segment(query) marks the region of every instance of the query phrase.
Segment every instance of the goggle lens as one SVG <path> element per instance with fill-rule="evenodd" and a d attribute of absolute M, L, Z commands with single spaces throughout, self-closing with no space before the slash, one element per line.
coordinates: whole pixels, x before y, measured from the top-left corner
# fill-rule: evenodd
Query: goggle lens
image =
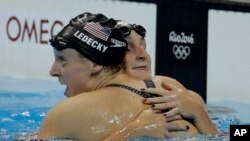
<path fill-rule="evenodd" d="M 139 25 L 132 24 L 134 25 L 124 26 L 120 27 L 121 32 L 122 32 L 124 37 L 126 37 L 130 35 L 131 31 L 132 30 L 133 30 L 138 34 L 143 37 L 145 37 L 146 31 L 146 30 L 143 26 Z"/>

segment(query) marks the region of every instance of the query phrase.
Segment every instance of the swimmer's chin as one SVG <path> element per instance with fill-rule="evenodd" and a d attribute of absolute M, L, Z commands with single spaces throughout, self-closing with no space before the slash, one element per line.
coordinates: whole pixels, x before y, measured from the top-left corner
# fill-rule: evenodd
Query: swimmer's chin
<path fill-rule="evenodd" d="M 66 97 L 70 97 L 69 91 L 67 86 L 64 92 L 64 94 Z"/>

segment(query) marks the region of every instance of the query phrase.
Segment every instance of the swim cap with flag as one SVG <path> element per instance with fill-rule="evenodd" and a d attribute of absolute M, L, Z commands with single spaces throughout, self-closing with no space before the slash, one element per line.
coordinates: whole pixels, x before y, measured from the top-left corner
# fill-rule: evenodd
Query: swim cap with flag
<path fill-rule="evenodd" d="M 75 49 L 81 54 L 90 60 L 100 65 L 106 66 L 111 65 L 116 65 L 121 63 L 125 55 L 127 48 L 127 44 L 125 39 L 124 39 L 122 34 L 118 28 L 114 28 L 117 22 L 113 19 L 109 19 L 103 15 L 99 14 L 83 13 L 72 19 L 69 24 L 64 27 L 59 33 L 50 40 L 51 44 L 54 48 L 58 50 L 62 50 L 66 48 L 70 48 Z"/>

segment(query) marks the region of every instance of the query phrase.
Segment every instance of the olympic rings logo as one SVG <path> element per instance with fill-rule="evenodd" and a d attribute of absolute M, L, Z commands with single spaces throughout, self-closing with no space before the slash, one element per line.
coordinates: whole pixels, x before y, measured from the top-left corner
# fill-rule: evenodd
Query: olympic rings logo
<path fill-rule="evenodd" d="M 173 47 L 173 53 L 177 59 L 183 59 L 184 60 L 190 55 L 191 51 L 189 47 L 190 46 L 185 46 L 179 45 L 181 46 L 175 45 Z"/>

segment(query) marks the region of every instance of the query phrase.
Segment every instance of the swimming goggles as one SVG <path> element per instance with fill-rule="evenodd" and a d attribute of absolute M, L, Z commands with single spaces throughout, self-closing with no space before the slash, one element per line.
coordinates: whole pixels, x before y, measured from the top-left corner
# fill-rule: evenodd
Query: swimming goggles
<path fill-rule="evenodd" d="M 146 31 L 146 30 L 143 26 L 134 24 L 129 24 L 127 25 L 123 25 L 119 27 L 121 28 L 119 28 L 121 31 L 124 37 L 126 37 L 130 35 L 131 31 L 132 30 L 133 30 L 138 34 L 143 37 L 145 37 Z"/>

